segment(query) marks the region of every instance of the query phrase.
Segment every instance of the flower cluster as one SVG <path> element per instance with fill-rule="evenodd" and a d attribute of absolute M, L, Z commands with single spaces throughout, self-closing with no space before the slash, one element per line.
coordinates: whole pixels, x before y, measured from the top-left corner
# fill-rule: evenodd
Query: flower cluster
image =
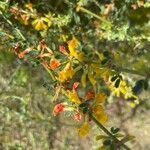
<path fill-rule="evenodd" d="M 66 96 L 67 101 L 62 102 L 55 105 L 53 112 L 54 116 L 55 116 L 63 112 L 72 111 L 74 120 L 79 121 L 83 124 L 81 126 L 78 130 L 79 136 L 85 136 L 89 131 L 91 123 L 89 112 L 93 114 L 99 123 L 103 124 L 107 122 L 108 116 L 104 109 L 104 103 L 107 98 L 107 96 L 104 91 L 98 89 L 99 84 L 98 83 L 98 79 L 101 79 L 116 96 L 119 97 L 123 95 L 125 99 L 132 98 L 130 97 L 138 98 L 132 94 L 132 90 L 126 83 L 123 79 L 121 75 L 114 75 L 114 70 L 109 69 L 102 64 L 107 58 L 107 52 L 101 53 L 97 52 L 96 54 L 98 59 L 97 62 L 90 61 L 85 58 L 85 55 L 81 48 L 79 49 L 80 42 L 74 37 L 67 42 L 67 47 L 63 45 L 59 45 L 57 53 L 62 56 L 62 59 L 57 59 L 58 55 L 56 55 L 54 51 L 49 48 L 46 43 L 45 40 L 41 40 L 36 48 L 37 54 L 34 58 L 37 58 L 43 66 L 49 72 L 52 77 L 57 83 L 56 87 L 60 91 L 55 93 L 55 101 L 58 97 L 60 93 Z M 23 58 L 27 54 L 33 51 L 33 47 L 20 52 L 18 47 L 15 51 L 19 58 Z M 78 91 L 83 91 L 84 95 Z M 76 75 L 80 72 L 80 76 Z M 72 83 L 68 81 L 74 81 Z M 72 86 L 70 89 L 70 85 Z M 89 90 L 88 85 L 90 88 Z M 65 57 L 65 63 L 64 60 Z M 69 83 L 69 85 L 66 84 Z"/>

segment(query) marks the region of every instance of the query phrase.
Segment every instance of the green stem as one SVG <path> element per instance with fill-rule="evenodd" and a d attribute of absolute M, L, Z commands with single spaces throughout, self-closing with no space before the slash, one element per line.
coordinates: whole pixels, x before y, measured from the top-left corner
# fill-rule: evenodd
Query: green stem
<path fill-rule="evenodd" d="M 81 11 L 86 13 L 98 19 L 103 22 L 104 22 L 110 25 L 111 26 L 113 25 L 108 21 L 101 17 L 88 10 L 81 6 L 77 6 L 77 9 L 81 10 Z"/>
<path fill-rule="evenodd" d="M 119 140 L 112 134 L 110 133 L 112 132 L 110 132 L 99 122 L 91 112 L 89 112 L 89 115 L 90 117 L 98 126 L 100 128 L 110 137 L 115 141 L 117 142 L 115 143 L 117 143 L 125 149 L 128 150 L 132 150 L 129 148 L 123 143 Z"/>
<path fill-rule="evenodd" d="M 56 79 L 53 74 L 51 70 L 50 70 L 46 67 L 43 65 L 43 66 L 50 75 L 53 81 L 56 81 Z"/>
<path fill-rule="evenodd" d="M 80 64 L 79 66 L 74 69 L 75 73 L 79 71 L 82 67 Z"/>

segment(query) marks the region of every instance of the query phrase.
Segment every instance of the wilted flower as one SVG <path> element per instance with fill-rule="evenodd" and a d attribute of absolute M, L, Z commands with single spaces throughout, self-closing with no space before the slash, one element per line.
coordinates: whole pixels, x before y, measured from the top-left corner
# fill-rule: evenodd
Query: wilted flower
<path fill-rule="evenodd" d="M 33 11 L 33 7 L 32 3 L 29 3 L 24 6 L 29 9 L 31 11 Z"/>
<path fill-rule="evenodd" d="M 22 20 L 25 25 L 28 25 L 30 23 L 28 22 L 30 17 L 29 16 L 25 14 L 22 14 L 20 15 Z"/>

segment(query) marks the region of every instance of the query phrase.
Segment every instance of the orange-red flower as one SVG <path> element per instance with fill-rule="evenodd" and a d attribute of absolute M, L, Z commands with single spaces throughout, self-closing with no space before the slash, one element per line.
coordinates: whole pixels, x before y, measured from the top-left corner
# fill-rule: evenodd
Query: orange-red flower
<path fill-rule="evenodd" d="M 59 47 L 59 51 L 64 54 L 68 53 L 66 51 L 66 50 L 65 46 L 61 45 Z"/>
<path fill-rule="evenodd" d="M 65 110 L 65 106 L 64 103 L 58 103 L 60 104 L 56 104 L 53 110 L 53 113 L 55 117 L 58 113 L 65 111 L 63 110 Z"/>
<path fill-rule="evenodd" d="M 80 121 L 82 117 L 79 111 L 76 111 L 74 114 L 74 118 L 76 121 Z"/>
<path fill-rule="evenodd" d="M 55 59 L 51 59 L 50 64 L 50 69 L 54 70 L 60 66 L 62 64 L 58 61 L 60 60 Z"/>
<path fill-rule="evenodd" d="M 75 82 L 73 85 L 73 90 L 76 90 L 78 87 L 80 83 L 79 82 Z"/>

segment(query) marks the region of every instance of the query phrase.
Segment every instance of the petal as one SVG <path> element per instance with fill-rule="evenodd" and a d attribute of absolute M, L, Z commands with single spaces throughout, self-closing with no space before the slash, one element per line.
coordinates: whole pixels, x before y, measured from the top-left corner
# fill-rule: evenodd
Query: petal
<path fill-rule="evenodd" d="M 77 56 L 77 53 L 75 49 L 77 46 L 78 42 L 76 38 L 71 39 L 73 40 L 68 41 L 68 46 L 70 53 L 71 56 Z"/>
<path fill-rule="evenodd" d="M 95 102 L 98 103 L 103 103 L 105 100 L 107 96 L 106 97 L 105 93 L 98 93 L 100 94 L 96 94 Z"/>
<path fill-rule="evenodd" d="M 68 98 L 69 98 L 71 102 L 78 104 L 82 103 L 81 102 L 76 92 L 77 91 L 72 90 L 74 91 L 69 91 L 68 89 Z"/>
<path fill-rule="evenodd" d="M 86 136 L 89 132 L 90 128 L 89 129 L 89 124 L 85 122 L 78 130 L 79 135 L 82 137 Z"/>
<path fill-rule="evenodd" d="M 64 111 L 65 105 L 62 103 L 58 103 L 60 104 L 56 104 L 53 110 L 53 113 L 55 117 L 58 113 L 59 113 Z"/>
<path fill-rule="evenodd" d="M 104 109 L 102 105 L 95 105 L 92 109 L 93 113 L 96 115 L 104 114 Z"/>
<path fill-rule="evenodd" d="M 74 82 L 73 86 L 73 90 L 76 90 L 78 87 L 80 83 L 78 82 Z"/>
<path fill-rule="evenodd" d="M 50 67 L 53 71 L 54 70 L 60 66 L 60 64 L 59 60 L 55 59 L 51 59 L 50 63 Z"/>
<path fill-rule="evenodd" d="M 104 113 L 100 114 L 98 114 L 97 113 L 96 118 L 101 124 L 105 124 L 108 120 L 108 115 Z"/>

